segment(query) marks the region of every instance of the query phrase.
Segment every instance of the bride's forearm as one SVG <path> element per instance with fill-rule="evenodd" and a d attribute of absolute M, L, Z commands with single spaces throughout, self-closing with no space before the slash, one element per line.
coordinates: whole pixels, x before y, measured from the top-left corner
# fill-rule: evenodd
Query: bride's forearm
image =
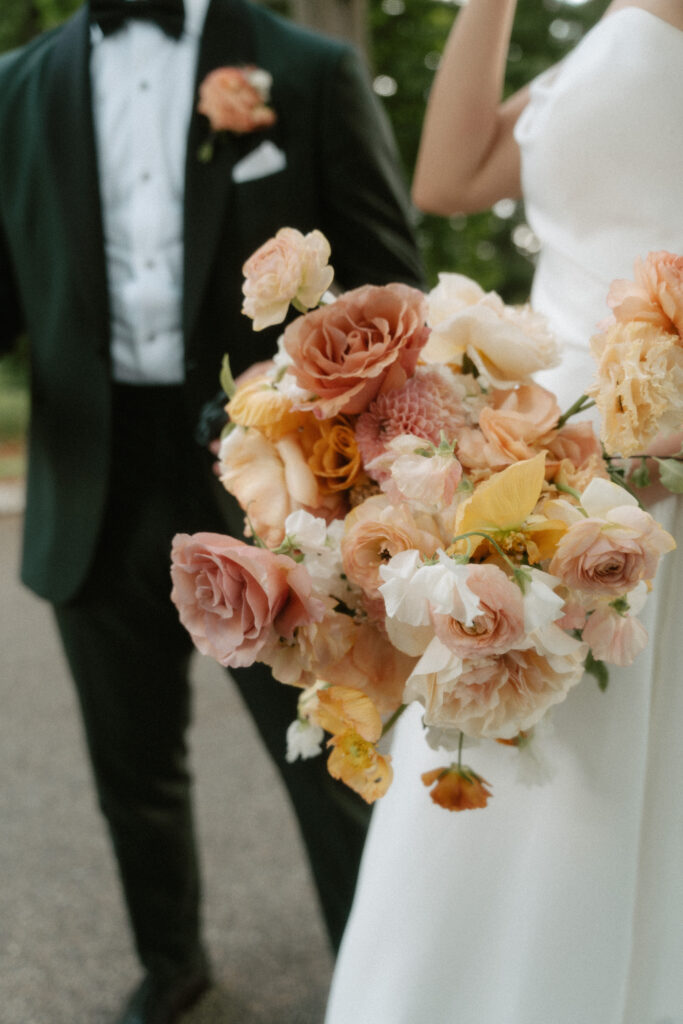
<path fill-rule="evenodd" d="M 450 34 L 429 98 L 413 183 L 413 197 L 418 207 L 429 212 L 444 214 L 487 208 L 499 197 L 519 194 L 519 160 L 511 129 L 526 100 L 525 96 L 517 96 L 501 106 L 507 54 L 517 0 L 470 0 L 458 15 Z"/>

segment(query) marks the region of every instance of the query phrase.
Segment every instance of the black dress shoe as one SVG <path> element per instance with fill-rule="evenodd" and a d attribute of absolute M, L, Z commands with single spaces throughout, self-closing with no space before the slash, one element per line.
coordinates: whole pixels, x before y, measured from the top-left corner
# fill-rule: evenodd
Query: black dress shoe
<path fill-rule="evenodd" d="M 204 970 L 189 974 L 185 974 L 169 979 L 161 980 L 149 975 L 132 994 L 121 1016 L 117 1018 L 116 1024 L 177 1024 L 183 1013 L 191 1008 L 210 987 L 211 979 Z"/>

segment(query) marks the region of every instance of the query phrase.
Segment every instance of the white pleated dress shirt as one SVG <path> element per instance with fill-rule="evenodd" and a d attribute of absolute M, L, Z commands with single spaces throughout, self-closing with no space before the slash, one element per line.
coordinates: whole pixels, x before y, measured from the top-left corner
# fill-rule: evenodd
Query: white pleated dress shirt
<path fill-rule="evenodd" d="M 177 41 L 152 22 L 132 19 L 119 30 L 105 37 L 97 25 L 91 29 L 91 77 L 111 322 L 111 351 L 113 378 L 118 382 L 132 384 L 179 384 L 184 380 L 184 358 L 182 329 L 184 172 L 188 131 L 193 105 L 198 46 L 209 0 L 185 0 L 185 26 Z"/>

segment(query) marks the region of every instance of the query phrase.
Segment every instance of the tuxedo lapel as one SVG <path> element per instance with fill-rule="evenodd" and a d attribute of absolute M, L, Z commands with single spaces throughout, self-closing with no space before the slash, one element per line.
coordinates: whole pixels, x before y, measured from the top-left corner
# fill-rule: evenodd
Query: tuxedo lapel
<path fill-rule="evenodd" d="M 99 186 L 92 111 L 89 60 L 89 22 L 85 6 L 62 28 L 50 59 L 48 70 L 46 141 L 50 159 L 48 164 L 49 172 L 54 174 L 57 186 L 57 194 L 62 205 L 64 236 L 59 242 L 69 247 L 77 284 L 93 315 L 97 335 L 105 346 L 109 331 L 108 297 Z"/>
<path fill-rule="evenodd" d="M 209 135 L 209 121 L 195 110 L 199 85 L 208 73 L 218 67 L 244 65 L 255 62 L 253 33 L 247 7 L 238 0 L 212 0 L 208 12 L 199 50 L 193 112 L 189 129 L 185 181 L 184 234 L 184 332 L 187 346 L 191 343 L 192 334 L 221 231 L 224 227 L 226 206 L 232 187 L 231 171 L 234 165 L 255 143 L 253 135 L 239 136 L 226 132 L 215 144 L 212 159 L 203 163 L 198 157 L 198 151 Z"/>

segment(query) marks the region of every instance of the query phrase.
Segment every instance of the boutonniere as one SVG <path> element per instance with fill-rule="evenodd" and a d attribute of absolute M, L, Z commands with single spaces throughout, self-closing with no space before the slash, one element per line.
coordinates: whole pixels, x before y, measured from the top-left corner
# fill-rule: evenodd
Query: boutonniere
<path fill-rule="evenodd" d="M 206 76 L 200 85 L 197 111 L 208 118 L 211 134 L 198 150 L 198 157 L 203 163 L 212 159 L 215 141 L 225 133 L 246 134 L 269 127 L 276 122 L 276 114 L 269 104 L 272 77 L 269 72 L 254 66 L 240 67 L 223 67 L 215 69 Z"/>

